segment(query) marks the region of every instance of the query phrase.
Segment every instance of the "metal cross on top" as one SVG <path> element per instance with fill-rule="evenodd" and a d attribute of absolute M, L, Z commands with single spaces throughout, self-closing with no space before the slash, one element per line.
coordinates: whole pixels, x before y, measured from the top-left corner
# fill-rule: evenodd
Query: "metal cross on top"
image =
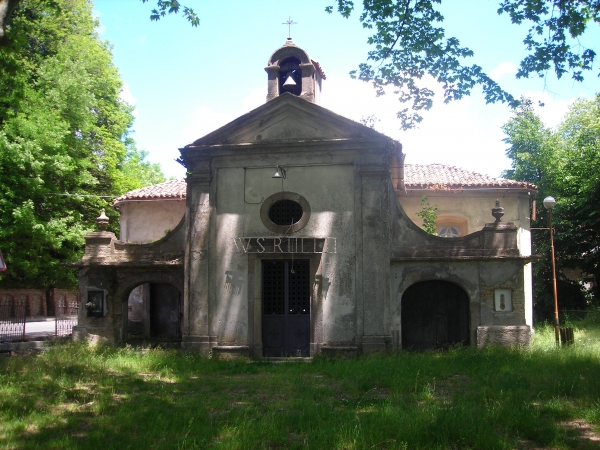
<path fill-rule="evenodd" d="M 291 39 L 291 25 L 294 25 L 298 23 L 291 20 L 291 16 L 290 18 L 289 16 L 288 21 L 287 21 L 281 24 L 288 25 L 288 39 Z"/>

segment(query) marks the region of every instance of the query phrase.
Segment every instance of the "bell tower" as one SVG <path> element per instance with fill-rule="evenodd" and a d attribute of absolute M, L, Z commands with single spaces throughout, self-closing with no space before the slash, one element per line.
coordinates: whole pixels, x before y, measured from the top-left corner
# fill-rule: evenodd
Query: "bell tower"
<path fill-rule="evenodd" d="M 287 92 L 299 96 L 312 103 L 319 104 L 321 91 L 322 82 L 326 77 L 319 63 L 309 57 L 306 52 L 294 44 L 291 38 L 288 38 L 283 46 L 274 52 L 270 58 L 265 69 L 268 75 L 268 87 L 267 102 L 282 94 Z"/>

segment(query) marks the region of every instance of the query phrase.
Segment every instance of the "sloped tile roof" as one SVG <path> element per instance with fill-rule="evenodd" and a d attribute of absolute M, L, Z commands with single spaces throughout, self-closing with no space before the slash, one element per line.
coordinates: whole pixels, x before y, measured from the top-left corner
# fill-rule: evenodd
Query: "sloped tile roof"
<path fill-rule="evenodd" d="M 114 200 L 112 206 L 115 206 L 120 203 L 127 201 L 155 200 L 168 199 L 176 199 L 178 200 L 186 198 L 186 180 L 169 180 L 169 181 L 158 184 L 145 187 L 125 193 Z"/>
<path fill-rule="evenodd" d="M 475 172 L 468 171 L 464 169 L 440 164 L 431 164 L 427 165 L 415 164 L 405 164 L 404 169 L 405 185 L 407 189 L 414 188 L 454 188 L 504 187 L 509 188 L 527 188 L 536 189 L 535 185 L 530 183 L 493 177 Z"/>
<path fill-rule="evenodd" d="M 326 80 L 326 76 L 319 62 L 313 59 L 311 59 L 311 61 L 315 67 L 322 79 Z"/>
<path fill-rule="evenodd" d="M 405 185 L 407 189 L 416 188 L 447 189 L 487 187 L 526 188 L 536 189 L 534 185 L 530 183 L 497 178 L 451 166 L 436 164 L 423 165 L 419 164 L 404 164 Z M 136 201 L 170 199 L 186 199 L 186 180 L 171 180 L 166 182 L 131 191 L 113 200 L 113 207 L 125 201 Z"/>

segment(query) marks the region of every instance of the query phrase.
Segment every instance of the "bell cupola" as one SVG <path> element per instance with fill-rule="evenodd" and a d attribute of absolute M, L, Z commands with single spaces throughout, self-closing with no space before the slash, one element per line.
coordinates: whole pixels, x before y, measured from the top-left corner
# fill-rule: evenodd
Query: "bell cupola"
<path fill-rule="evenodd" d="M 282 94 L 287 92 L 301 97 L 315 104 L 319 104 L 321 91 L 322 82 L 326 77 L 321 67 L 318 62 L 310 58 L 306 52 L 294 44 L 291 38 L 288 38 L 285 44 L 273 53 L 269 60 L 268 65 L 265 69 L 268 74 L 268 87 L 267 102 Z"/>

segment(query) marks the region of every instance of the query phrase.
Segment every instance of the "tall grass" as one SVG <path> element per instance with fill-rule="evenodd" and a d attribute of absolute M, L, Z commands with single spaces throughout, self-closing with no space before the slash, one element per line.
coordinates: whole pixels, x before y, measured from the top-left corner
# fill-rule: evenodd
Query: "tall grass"
<path fill-rule="evenodd" d="M 315 359 L 309 364 L 273 364 L 260 361 L 214 361 L 192 354 L 157 349 L 142 351 L 130 348 L 89 347 L 81 344 L 60 345 L 40 354 L 0 359 L 0 448 L 113 449 L 301 449 L 425 449 L 599 448 L 594 434 L 600 427 L 600 325 L 595 321 L 574 323 L 576 344 L 566 348 L 555 348 L 552 327 L 539 327 L 531 348 L 454 348 L 444 352 L 408 353 L 348 360 Z M 591 432 L 575 424 L 589 424 Z"/>

